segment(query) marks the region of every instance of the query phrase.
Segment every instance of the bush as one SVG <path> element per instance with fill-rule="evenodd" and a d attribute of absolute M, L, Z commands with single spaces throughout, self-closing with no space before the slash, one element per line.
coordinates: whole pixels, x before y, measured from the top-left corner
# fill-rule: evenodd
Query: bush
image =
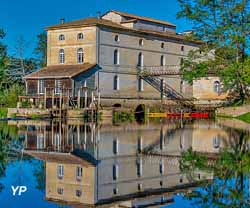
<path fill-rule="evenodd" d="M 14 84 L 8 89 L 6 89 L 1 92 L 0 93 L 0 103 L 1 105 L 6 107 L 13 108 L 17 106 L 18 98 L 18 96 L 24 95 L 25 93 L 25 91 L 24 86 L 16 84 Z"/>
<path fill-rule="evenodd" d="M 7 118 L 8 109 L 6 108 L 0 108 L 0 118 Z"/>

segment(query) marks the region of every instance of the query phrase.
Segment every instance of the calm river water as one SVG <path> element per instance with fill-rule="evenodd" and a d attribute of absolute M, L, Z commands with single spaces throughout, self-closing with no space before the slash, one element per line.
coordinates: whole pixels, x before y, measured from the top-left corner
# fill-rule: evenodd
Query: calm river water
<path fill-rule="evenodd" d="M 67 207 L 77 208 L 82 207 L 118 207 L 204 207 L 250 207 L 250 158 L 248 125 L 237 121 L 228 120 L 162 121 L 151 121 L 144 124 L 123 124 L 119 125 L 87 123 L 77 120 L 69 120 L 64 122 L 56 121 L 27 121 L 10 121 L 0 123 L 0 206 L 6 208 L 19 208 L 34 207 L 38 208 Z"/>

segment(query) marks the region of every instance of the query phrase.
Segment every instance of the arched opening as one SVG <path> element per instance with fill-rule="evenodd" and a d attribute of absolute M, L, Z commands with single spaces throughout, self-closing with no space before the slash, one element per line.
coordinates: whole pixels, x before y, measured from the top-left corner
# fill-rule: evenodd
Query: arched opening
<path fill-rule="evenodd" d="M 121 104 L 117 103 L 112 106 L 115 108 L 121 108 Z"/>
<path fill-rule="evenodd" d="M 145 116 L 145 105 L 141 104 L 140 105 L 139 104 L 135 110 L 135 118 L 137 122 L 144 122 Z"/>

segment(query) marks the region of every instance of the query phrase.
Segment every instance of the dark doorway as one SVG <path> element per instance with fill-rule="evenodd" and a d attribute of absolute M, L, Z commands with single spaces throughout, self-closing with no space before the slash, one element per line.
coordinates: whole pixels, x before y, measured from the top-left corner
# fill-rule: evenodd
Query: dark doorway
<path fill-rule="evenodd" d="M 119 103 L 115 104 L 112 106 L 115 108 L 121 108 L 121 104 L 117 104 Z"/>
<path fill-rule="evenodd" d="M 145 118 L 145 105 L 141 104 L 139 105 L 138 105 L 135 111 L 135 117 L 136 121 L 141 123 L 144 122 Z"/>

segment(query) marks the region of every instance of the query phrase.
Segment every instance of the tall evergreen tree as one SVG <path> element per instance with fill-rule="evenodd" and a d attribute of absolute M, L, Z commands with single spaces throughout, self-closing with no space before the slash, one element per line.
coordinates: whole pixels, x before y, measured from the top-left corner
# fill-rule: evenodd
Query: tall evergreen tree
<path fill-rule="evenodd" d="M 37 35 L 37 46 L 34 51 L 34 54 L 37 55 L 39 62 L 39 66 L 41 67 L 45 67 L 47 64 L 47 33 L 45 32 L 43 32 Z"/>
<path fill-rule="evenodd" d="M 1 39 L 4 39 L 5 35 L 6 35 L 4 31 L 0 27 L 0 88 L 1 90 L 2 86 L 1 84 L 5 77 L 5 73 L 7 62 L 7 49 L 6 45 L 1 42 Z"/>
<path fill-rule="evenodd" d="M 243 101 L 250 96 L 249 88 L 247 87 L 250 83 L 250 60 L 249 56 L 250 44 L 250 0 L 178 0 L 180 4 L 181 10 L 176 16 L 180 18 L 185 18 L 193 23 L 193 29 L 194 33 L 192 38 L 202 40 L 204 43 L 199 50 L 190 52 L 188 59 L 184 60 L 182 68 L 185 79 L 191 82 L 195 79 L 206 75 L 212 71 L 218 75 L 219 75 L 224 84 L 225 90 L 230 90 L 232 93 Z"/>

